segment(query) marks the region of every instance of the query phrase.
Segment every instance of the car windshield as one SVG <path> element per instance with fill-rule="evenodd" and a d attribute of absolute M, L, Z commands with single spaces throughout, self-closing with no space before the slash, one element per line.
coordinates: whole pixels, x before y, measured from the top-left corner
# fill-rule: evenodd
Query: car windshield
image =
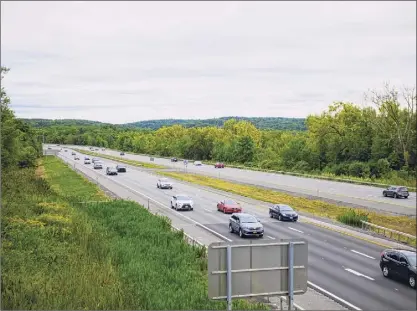
<path fill-rule="evenodd" d="M 416 255 L 415 253 L 413 254 L 407 254 L 407 258 L 409 263 L 411 264 L 409 265 L 416 266 Z"/>
<path fill-rule="evenodd" d="M 177 196 L 177 198 L 176 196 L 177 200 L 189 200 L 191 199 L 187 196 Z"/>
<path fill-rule="evenodd" d="M 288 206 L 287 206 L 280 206 L 280 210 L 283 211 L 288 211 L 289 212 L 294 210 L 290 207 Z"/>
<path fill-rule="evenodd" d="M 244 215 L 246 216 L 241 215 L 240 218 L 241 222 L 244 223 L 256 223 L 258 222 L 256 218 L 254 216 L 248 215 Z"/>
<path fill-rule="evenodd" d="M 224 204 L 229 205 L 238 205 L 235 201 L 231 200 L 226 200 L 225 199 Z"/>
<path fill-rule="evenodd" d="M 401 191 L 407 191 L 409 190 L 405 187 L 399 187 L 398 190 Z"/>

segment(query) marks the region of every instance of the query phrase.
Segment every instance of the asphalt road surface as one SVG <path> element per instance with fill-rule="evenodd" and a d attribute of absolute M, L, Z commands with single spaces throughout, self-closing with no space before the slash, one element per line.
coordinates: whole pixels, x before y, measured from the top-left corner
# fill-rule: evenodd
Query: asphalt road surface
<path fill-rule="evenodd" d="M 211 165 L 194 166 L 193 163 L 188 163 L 186 170 L 190 173 L 195 173 L 223 179 L 235 182 L 239 182 L 281 190 L 298 194 L 323 198 L 382 211 L 398 214 L 416 216 L 416 193 L 411 191 L 408 199 L 395 199 L 382 196 L 382 188 L 331 181 L 272 173 L 232 168 L 216 169 Z M 149 156 L 137 155 L 126 153 L 123 158 L 131 160 L 159 164 L 185 171 L 185 167 L 183 162 L 171 162 L 170 159 L 160 158 L 156 158 L 151 162 Z M 101 148 L 95 152 L 120 157 L 120 152 L 107 149 L 103 152 Z M 70 146 L 80 149 L 88 150 L 90 148 L 83 146 Z"/>
<path fill-rule="evenodd" d="M 309 243 L 309 265 L 308 269 L 309 281 L 314 283 L 363 310 L 416 310 L 416 291 L 398 281 L 384 278 L 379 267 L 379 259 L 382 248 L 373 244 L 329 230 L 324 229 L 302 222 L 302 217 L 298 223 L 284 222 L 269 218 L 267 210 L 244 203 L 243 210 L 260 218 L 265 228 L 265 234 L 264 239 L 269 240 L 305 237 Z M 230 215 L 226 215 L 216 210 L 216 203 L 225 197 L 220 194 L 202 189 L 196 186 L 184 184 L 174 180 L 174 190 L 161 190 L 156 187 L 157 178 L 155 174 L 138 169 L 128 167 L 128 171 L 115 176 L 101 177 L 97 179 L 115 179 L 118 183 L 146 194 L 156 200 L 169 206 L 171 197 L 176 194 L 189 194 L 195 202 L 194 211 L 182 211 L 173 213 L 182 213 L 193 220 L 206 226 L 231 240 L 241 239 L 238 235 L 228 233 L 228 222 Z M 83 165 L 83 155 L 80 161 L 74 161 L 69 150 L 60 154 L 81 166 L 89 167 L 93 177 L 105 175 L 105 167 L 110 166 L 115 166 L 118 162 L 102 159 L 104 166 L 103 170 L 94 170 L 91 165 Z"/>

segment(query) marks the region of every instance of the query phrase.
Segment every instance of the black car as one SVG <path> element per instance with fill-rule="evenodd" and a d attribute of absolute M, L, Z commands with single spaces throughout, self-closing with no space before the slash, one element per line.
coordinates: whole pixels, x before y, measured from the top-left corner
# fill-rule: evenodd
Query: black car
<path fill-rule="evenodd" d="M 385 197 L 389 196 L 395 198 L 402 198 L 400 197 L 408 198 L 409 194 L 408 190 L 406 187 L 400 186 L 389 186 L 388 188 L 383 191 L 383 196 Z"/>
<path fill-rule="evenodd" d="M 178 159 L 174 157 L 175 158 L 171 158 L 171 162 L 177 162 L 178 160 Z"/>
<path fill-rule="evenodd" d="M 120 155 L 123 156 L 126 154 L 123 152 L 121 152 Z"/>
<path fill-rule="evenodd" d="M 277 218 L 281 221 L 285 220 L 294 221 L 294 222 L 298 220 L 298 215 L 290 206 L 282 204 L 277 204 L 269 208 L 269 214 L 271 218 Z"/>
<path fill-rule="evenodd" d="M 126 172 L 127 171 L 125 166 L 121 165 L 117 165 L 116 168 L 117 172 Z"/>
<path fill-rule="evenodd" d="M 118 172 L 116 168 L 112 167 L 107 167 L 106 170 L 106 175 L 118 175 Z"/>
<path fill-rule="evenodd" d="M 381 254 L 380 263 L 380 267 L 384 277 L 397 277 L 402 280 L 407 282 L 411 288 L 416 288 L 416 252 L 414 251 L 395 249 L 385 249 Z"/>

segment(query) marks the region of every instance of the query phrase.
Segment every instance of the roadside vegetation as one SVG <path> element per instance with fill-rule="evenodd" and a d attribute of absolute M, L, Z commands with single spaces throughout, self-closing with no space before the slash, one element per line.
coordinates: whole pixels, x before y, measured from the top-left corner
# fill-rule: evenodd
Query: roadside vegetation
<path fill-rule="evenodd" d="M 212 126 L 202 127 L 197 124 L 194 128 L 176 124 L 154 130 L 105 125 L 55 125 L 36 128 L 38 132 L 45 135 L 47 142 L 53 143 L 97 146 L 141 154 L 207 161 L 221 161 L 229 165 L 242 165 L 256 169 L 264 169 L 305 174 L 330 178 L 352 179 L 359 182 L 370 182 L 391 185 L 402 185 L 415 189 L 416 185 L 417 152 L 416 131 L 416 97 L 415 88 L 399 90 L 386 84 L 382 90 L 368 92 L 367 96 L 369 105 L 361 106 L 347 102 L 335 102 L 319 115 L 310 115 L 305 119 L 306 130 L 261 130 L 247 120 L 240 121 L 232 119 Z"/>
<path fill-rule="evenodd" d="M 364 220 L 377 225 L 378 225 L 416 236 L 416 219 L 405 216 L 394 216 L 358 208 L 353 209 L 346 207 L 317 200 L 313 200 L 305 198 L 296 197 L 276 191 L 253 186 L 238 184 L 215 178 L 195 174 L 159 171 L 158 174 L 177 179 L 221 190 L 262 201 L 276 204 L 277 203 L 287 204 L 294 207 L 297 211 L 308 213 L 315 216 L 324 217 L 339 221 L 348 225 L 360 227 L 360 220 Z M 415 245 L 415 241 L 411 241 L 412 245 Z"/>
<path fill-rule="evenodd" d="M 144 310 L 184 309 L 189 310 L 225 310 L 225 302 L 210 301 L 207 296 L 207 258 L 201 248 L 189 245 L 183 240 L 183 232 L 172 232 L 169 219 L 151 214 L 136 202 L 121 200 L 111 200 L 95 185 L 76 173 L 60 160 L 49 155 L 41 160 L 37 167 L 3 172 L 2 181 L 2 309 L 12 309 L 27 310 L 31 309 Z M 233 309 L 266 309 L 265 305 L 244 300 L 235 300 Z"/>
<path fill-rule="evenodd" d="M 107 155 L 86 150 L 84 150 L 73 148 L 74 151 L 92 156 L 104 158 L 111 160 L 112 160 L 127 164 L 134 166 L 146 168 L 162 169 L 166 168 L 165 166 L 161 165 L 143 162 L 130 160 L 119 157 Z"/>
<path fill-rule="evenodd" d="M 51 156 L 41 158 L 41 137 L 28 125 L 16 119 L 12 110 L 8 107 L 10 100 L 2 87 L 1 92 L 1 164 L 2 168 L 1 189 L 1 265 L 2 269 L 1 290 L 1 310 L 167 310 L 222 310 L 226 309 L 226 302 L 210 301 L 207 296 L 207 259 L 202 248 L 189 245 L 183 240 L 183 232 L 173 232 L 167 218 L 155 216 L 135 202 L 110 199 L 95 185 L 76 173 L 59 159 Z M 233 309 L 267 309 L 266 305 L 247 300 L 234 300 Z M 2 78 L 7 69 L 1 67 Z"/>

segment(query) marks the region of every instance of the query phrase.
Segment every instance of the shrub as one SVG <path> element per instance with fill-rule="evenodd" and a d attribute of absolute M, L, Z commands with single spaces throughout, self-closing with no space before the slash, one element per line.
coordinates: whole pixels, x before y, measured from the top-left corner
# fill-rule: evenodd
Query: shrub
<path fill-rule="evenodd" d="M 336 219 L 341 222 L 348 225 L 357 227 L 361 227 L 362 224 L 361 221 L 368 221 L 368 214 L 366 214 L 362 212 L 358 212 L 354 209 L 350 209 L 343 214 L 337 216 Z"/>
<path fill-rule="evenodd" d="M 292 169 L 293 170 L 297 172 L 309 172 L 311 167 L 309 163 L 303 160 L 301 160 L 296 163 Z"/>

